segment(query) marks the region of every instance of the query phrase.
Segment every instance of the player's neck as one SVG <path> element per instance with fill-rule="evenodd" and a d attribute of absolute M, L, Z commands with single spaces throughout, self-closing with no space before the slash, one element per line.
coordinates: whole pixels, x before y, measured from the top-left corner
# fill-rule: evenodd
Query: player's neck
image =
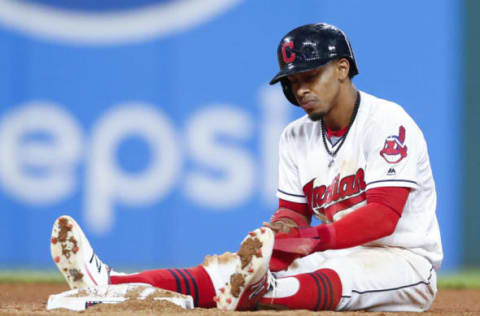
<path fill-rule="evenodd" d="M 357 96 L 357 91 L 353 84 L 349 84 L 348 86 L 341 90 L 338 96 L 336 104 L 333 107 L 323 118 L 323 122 L 326 128 L 332 131 L 337 131 L 347 128 L 351 120 L 353 113 Z"/>

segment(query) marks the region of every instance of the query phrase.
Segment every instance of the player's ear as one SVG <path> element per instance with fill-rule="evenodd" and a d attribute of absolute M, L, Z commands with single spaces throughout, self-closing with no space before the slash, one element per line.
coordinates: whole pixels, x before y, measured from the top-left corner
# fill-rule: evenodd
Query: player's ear
<path fill-rule="evenodd" d="M 343 81 L 350 77 L 349 76 L 350 63 L 348 59 L 346 58 L 342 58 L 337 60 L 337 75 L 339 80 L 342 81 Z"/>

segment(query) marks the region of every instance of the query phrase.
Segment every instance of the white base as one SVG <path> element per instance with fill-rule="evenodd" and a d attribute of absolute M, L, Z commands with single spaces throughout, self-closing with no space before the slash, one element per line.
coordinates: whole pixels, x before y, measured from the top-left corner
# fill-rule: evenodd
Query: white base
<path fill-rule="evenodd" d="M 83 311 L 90 306 L 101 303 L 114 304 L 124 302 L 133 299 L 142 300 L 153 295 L 153 300 L 166 300 L 179 306 L 185 309 L 194 309 L 193 298 L 190 296 L 156 288 L 150 285 L 141 283 L 124 284 L 100 286 L 89 288 L 69 290 L 58 294 L 50 295 L 47 304 L 47 310 L 63 308 L 75 311 Z M 129 297 L 133 291 L 140 293 L 136 298 Z M 168 291 L 168 296 L 164 295 Z"/>

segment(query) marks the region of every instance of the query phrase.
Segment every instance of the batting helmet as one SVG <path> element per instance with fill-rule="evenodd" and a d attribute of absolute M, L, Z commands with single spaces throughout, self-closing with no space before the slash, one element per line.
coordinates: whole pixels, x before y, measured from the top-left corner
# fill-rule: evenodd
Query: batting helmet
<path fill-rule="evenodd" d="M 317 68 L 325 64 L 334 59 L 343 58 L 347 58 L 350 63 L 349 77 L 351 78 L 359 73 L 352 49 L 348 39 L 343 31 L 335 26 L 323 23 L 317 24 L 310 24 L 298 27 L 284 36 L 278 46 L 277 52 L 280 69 L 279 73 L 269 82 L 272 85 L 281 80 L 283 91 L 288 100 L 295 105 L 299 105 L 291 88 L 287 76 L 298 73 L 309 71 Z"/>

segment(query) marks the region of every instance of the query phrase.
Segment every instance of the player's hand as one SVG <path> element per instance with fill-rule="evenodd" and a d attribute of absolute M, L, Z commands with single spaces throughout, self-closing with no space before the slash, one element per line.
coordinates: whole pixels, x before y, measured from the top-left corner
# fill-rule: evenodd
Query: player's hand
<path fill-rule="evenodd" d="M 263 225 L 273 230 L 275 234 L 279 233 L 283 233 L 288 234 L 290 231 L 292 227 L 298 227 L 295 223 L 284 220 L 280 220 L 282 221 L 268 222 L 264 222 Z"/>

